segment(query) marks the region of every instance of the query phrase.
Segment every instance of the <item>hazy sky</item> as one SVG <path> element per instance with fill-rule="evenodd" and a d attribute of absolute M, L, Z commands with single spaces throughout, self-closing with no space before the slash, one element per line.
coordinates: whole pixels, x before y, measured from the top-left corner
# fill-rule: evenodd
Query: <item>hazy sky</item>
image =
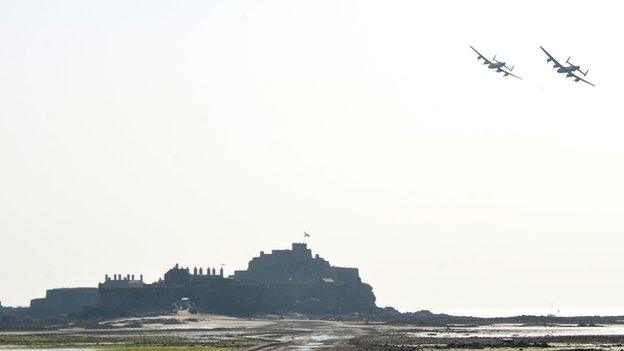
<path fill-rule="evenodd" d="M 4 1 L 0 1 L 0 296 L 3 305 L 26 305 L 31 298 L 43 296 L 46 288 L 96 285 L 106 273 L 142 273 L 152 282 L 177 262 L 185 266 L 226 264 L 226 273 L 245 268 L 249 259 L 263 249 L 286 248 L 308 230 L 312 250 L 336 265 L 358 267 L 364 280 L 372 285 L 380 306 L 391 305 L 403 310 L 488 307 L 599 306 L 623 305 L 624 189 L 624 119 L 622 23 L 620 2 L 530 1 L 404 1 Z M 539 44 L 563 61 L 571 54 L 574 63 L 590 69 L 588 77 L 598 88 L 567 81 L 547 65 Z M 508 61 L 525 80 L 504 78 L 480 65 L 468 45 Z"/>

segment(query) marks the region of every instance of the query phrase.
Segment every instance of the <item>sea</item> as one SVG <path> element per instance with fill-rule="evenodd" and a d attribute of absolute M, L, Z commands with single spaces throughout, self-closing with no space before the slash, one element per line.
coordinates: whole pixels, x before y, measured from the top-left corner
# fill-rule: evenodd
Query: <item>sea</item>
<path fill-rule="evenodd" d="M 429 309 L 433 313 L 443 313 L 458 316 L 491 317 L 507 317 L 523 315 L 530 315 L 539 316 L 554 315 L 560 317 L 585 316 L 624 316 L 624 306 L 604 307 L 537 307 L 499 308 L 457 308 Z"/>

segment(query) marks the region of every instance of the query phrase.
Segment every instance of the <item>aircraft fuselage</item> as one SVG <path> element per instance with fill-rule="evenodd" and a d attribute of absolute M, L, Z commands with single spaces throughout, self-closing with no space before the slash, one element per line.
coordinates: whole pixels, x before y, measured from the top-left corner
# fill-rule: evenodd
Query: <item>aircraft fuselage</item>
<path fill-rule="evenodd" d="M 503 62 L 498 62 L 496 63 L 490 63 L 488 66 L 488 68 L 493 69 L 498 69 L 505 66 L 505 63 Z"/>
<path fill-rule="evenodd" d="M 576 71 L 579 70 L 580 67 L 578 66 L 568 66 L 566 67 L 559 67 L 557 70 L 558 73 L 571 73 Z"/>

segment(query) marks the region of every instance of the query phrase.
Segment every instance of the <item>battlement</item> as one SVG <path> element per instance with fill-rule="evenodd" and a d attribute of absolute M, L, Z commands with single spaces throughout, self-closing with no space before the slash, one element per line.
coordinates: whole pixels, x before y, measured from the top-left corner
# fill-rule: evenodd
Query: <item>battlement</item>
<path fill-rule="evenodd" d="M 99 285 L 109 288 L 114 287 L 140 287 L 145 285 L 143 279 L 143 274 L 139 274 L 139 279 L 135 279 L 135 274 L 128 274 L 122 277 L 122 274 L 114 274 L 112 278 L 106 273 L 104 282 Z"/>
<path fill-rule="evenodd" d="M 160 280 L 159 284 L 170 286 L 191 286 L 193 283 L 219 280 L 224 278 L 224 271 L 222 267 L 218 270 L 214 267 L 207 267 L 204 274 L 204 267 L 194 267 L 192 273 L 189 267 L 184 268 L 177 264 L 164 274 L 164 279 Z"/>

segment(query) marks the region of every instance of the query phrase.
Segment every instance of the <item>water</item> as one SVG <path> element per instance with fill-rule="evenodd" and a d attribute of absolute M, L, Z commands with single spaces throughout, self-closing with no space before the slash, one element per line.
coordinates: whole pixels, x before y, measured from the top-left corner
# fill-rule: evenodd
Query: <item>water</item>
<path fill-rule="evenodd" d="M 562 317 L 585 316 L 624 316 L 624 306 L 613 306 L 611 307 L 540 307 L 508 308 L 460 308 L 438 309 L 432 309 L 431 312 L 436 313 L 443 313 L 458 316 L 491 317 L 507 317 L 523 315 L 545 316 L 551 314 Z"/>
<path fill-rule="evenodd" d="M 590 327 L 580 327 L 573 325 L 533 326 L 524 326 L 516 324 L 497 324 L 499 325 L 472 327 L 455 327 L 447 329 L 437 328 L 423 328 L 419 331 L 408 334 L 418 337 L 449 338 L 488 337 L 506 338 L 519 337 L 534 337 L 557 336 L 575 336 L 579 335 L 590 336 L 620 335 L 624 336 L 624 325 L 610 325 Z"/>
<path fill-rule="evenodd" d="M 302 345 L 293 346 L 294 350 L 301 351 L 310 351 L 324 346 L 324 342 L 337 338 L 335 336 L 327 334 L 316 334 L 314 335 L 301 337 L 301 339 L 305 339 L 307 341 Z"/>

